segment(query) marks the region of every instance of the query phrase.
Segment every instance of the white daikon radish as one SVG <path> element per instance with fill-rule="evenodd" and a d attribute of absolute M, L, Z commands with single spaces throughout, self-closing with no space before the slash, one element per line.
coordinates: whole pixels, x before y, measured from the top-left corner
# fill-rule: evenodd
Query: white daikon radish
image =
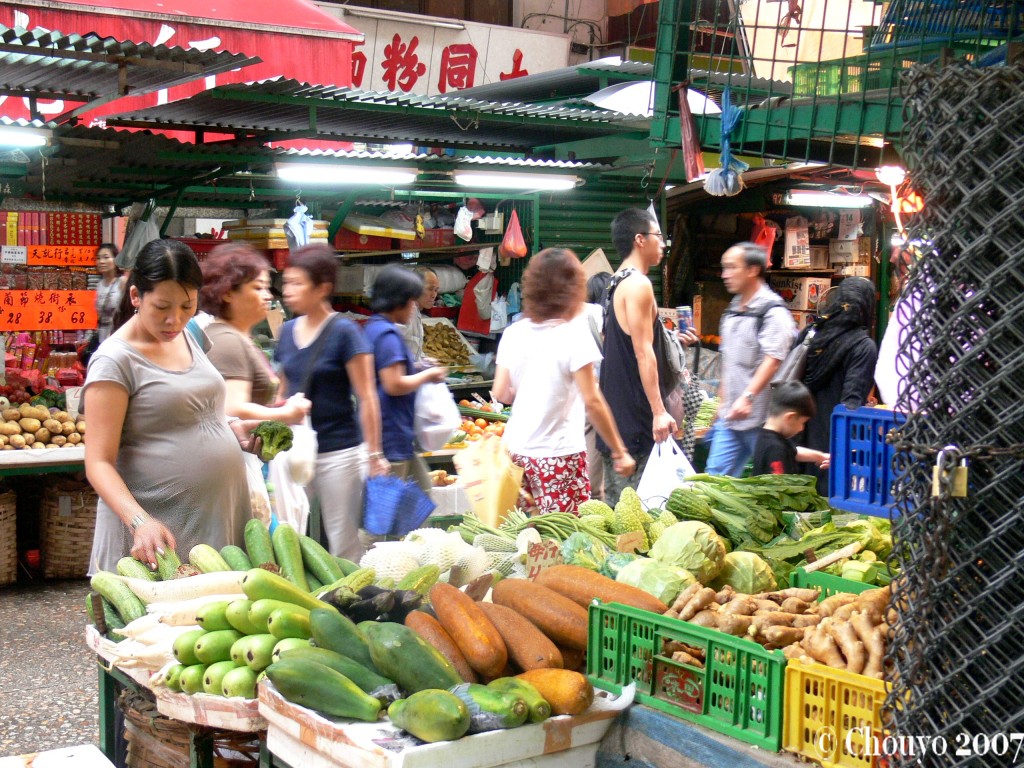
<path fill-rule="evenodd" d="M 212 595 L 243 595 L 241 583 L 247 571 L 220 571 L 166 581 L 151 581 L 120 576 L 112 573 L 112 577 L 123 581 L 142 602 L 147 604 L 157 602 L 177 602 Z"/>
<path fill-rule="evenodd" d="M 117 630 L 117 633 L 126 638 L 133 639 L 155 627 L 160 624 L 160 617 L 155 614 L 148 614 L 132 621 L 124 627 Z"/>
<path fill-rule="evenodd" d="M 177 602 L 170 602 L 150 603 L 147 607 L 147 611 L 158 617 L 159 621 L 170 626 L 196 625 L 196 614 L 199 608 L 210 603 L 224 601 L 230 602 L 240 599 L 244 599 L 244 595 L 232 594 L 213 594 Z"/>

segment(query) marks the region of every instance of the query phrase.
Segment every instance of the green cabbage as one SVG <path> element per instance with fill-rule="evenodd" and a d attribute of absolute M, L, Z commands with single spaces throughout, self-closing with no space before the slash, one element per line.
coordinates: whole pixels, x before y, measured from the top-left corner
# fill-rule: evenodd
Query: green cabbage
<path fill-rule="evenodd" d="M 754 553 L 742 551 L 735 551 L 725 555 L 720 572 L 710 585 L 714 589 L 719 590 L 728 585 L 733 587 L 737 592 L 747 594 L 757 594 L 769 591 L 774 591 L 778 586 L 772 570 L 767 562 Z"/>
<path fill-rule="evenodd" d="M 617 552 L 613 552 L 606 558 L 599 571 L 603 575 L 612 579 L 617 579 L 618 574 L 623 568 L 641 557 L 633 553 Z"/>
<path fill-rule="evenodd" d="M 647 558 L 638 558 L 620 570 L 615 580 L 621 583 L 636 587 L 650 594 L 667 605 L 671 605 L 681 591 L 696 582 L 695 576 L 684 569 L 663 564 Z"/>
<path fill-rule="evenodd" d="M 586 533 L 577 531 L 571 534 L 561 545 L 561 554 L 563 561 L 567 564 L 584 567 L 595 571 L 599 570 L 610 553 L 609 548 Z"/>
<path fill-rule="evenodd" d="M 710 525 L 696 521 L 683 521 L 668 527 L 649 551 L 649 557 L 664 564 L 678 567 L 688 571 L 703 584 L 707 584 L 719 574 L 726 552 L 726 546 L 723 540 Z"/>

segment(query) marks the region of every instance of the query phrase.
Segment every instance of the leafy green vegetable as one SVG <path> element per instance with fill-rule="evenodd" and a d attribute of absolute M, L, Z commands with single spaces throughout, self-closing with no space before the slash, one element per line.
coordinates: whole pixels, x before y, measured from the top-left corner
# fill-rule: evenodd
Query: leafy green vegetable
<path fill-rule="evenodd" d="M 649 554 L 651 558 L 665 564 L 685 569 L 691 573 L 703 584 L 707 584 L 717 576 L 726 553 L 726 548 L 722 540 L 711 526 L 697 521 L 683 521 L 668 527 L 652 547 Z"/>
<path fill-rule="evenodd" d="M 640 558 L 640 556 L 633 553 L 612 552 L 605 560 L 601 567 L 599 572 L 603 575 L 616 580 L 618 575 L 622 569 L 631 563 Z"/>
<path fill-rule="evenodd" d="M 665 604 L 670 605 L 682 590 L 696 582 L 694 575 L 684 569 L 667 565 L 648 558 L 639 558 L 621 569 L 616 578 L 618 582 L 639 588 L 652 595 Z"/>
<path fill-rule="evenodd" d="M 574 532 L 562 543 L 561 554 L 563 561 L 567 564 L 584 567 L 595 571 L 599 570 L 610 553 L 609 549 L 601 542 L 584 532 Z"/>
<path fill-rule="evenodd" d="M 722 568 L 718 575 L 709 585 L 718 591 L 727 585 L 731 586 L 738 592 L 748 594 L 756 594 L 775 590 L 778 585 L 772 569 L 768 563 L 757 555 L 751 552 L 738 551 L 726 554 L 723 563 Z"/>

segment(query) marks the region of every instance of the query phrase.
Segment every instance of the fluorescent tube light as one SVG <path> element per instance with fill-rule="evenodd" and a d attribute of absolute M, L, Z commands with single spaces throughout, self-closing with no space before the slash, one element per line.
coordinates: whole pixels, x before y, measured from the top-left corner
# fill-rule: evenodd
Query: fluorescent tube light
<path fill-rule="evenodd" d="M 410 184 L 416 181 L 418 171 L 408 168 L 355 166 L 323 163 L 283 163 L 276 166 L 276 175 L 282 180 L 299 183 L 335 185 L 369 185 L 392 186 Z"/>
<path fill-rule="evenodd" d="M 0 146 L 6 147 L 29 148 L 38 148 L 46 145 L 50 135 L 50 131 L 41 131 L 15 126 L 0 126 Z"/>
<path fill-rule="evenodd" d="M 533 190 L 566 190 L 574 188 L 578 182 L 578 178 L 574 176 L 539 173 L 524 173 L 457 170 L 453 172 L 454 181 L 461 186 L 474 187 L 484 189 Z"/>
<path fill-rule="evenodd" d="M 798 190 L 792 190 L 784 196 L 783 203 L 787 205 L 809 207 L 826 207 L 843 209 L 868 207 L 876 202 L 871 196 L 855 194 L 840 194 L 828 192 L 821 192 Z"/>

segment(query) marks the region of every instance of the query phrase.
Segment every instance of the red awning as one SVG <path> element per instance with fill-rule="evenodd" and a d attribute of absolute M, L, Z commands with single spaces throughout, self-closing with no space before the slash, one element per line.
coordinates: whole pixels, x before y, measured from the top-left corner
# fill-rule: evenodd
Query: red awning
<path fill-rule="evenodd" d="M 125 11 L 137 18 L 161 18 L 213 26 L 240 26 L 244 28 L 315 33 L 322 36 L 343 37 L 350 39 L 362 39 L 362 33 L 307 0 L 107 0 L 101 4 L 84 0 L 64 0 L 45 2 L 37 0 L 23 0 L 13 5 L 32 6 L 53 11 L 65 10 L 86 11 L 93 14 L 124 15 Z"/>

